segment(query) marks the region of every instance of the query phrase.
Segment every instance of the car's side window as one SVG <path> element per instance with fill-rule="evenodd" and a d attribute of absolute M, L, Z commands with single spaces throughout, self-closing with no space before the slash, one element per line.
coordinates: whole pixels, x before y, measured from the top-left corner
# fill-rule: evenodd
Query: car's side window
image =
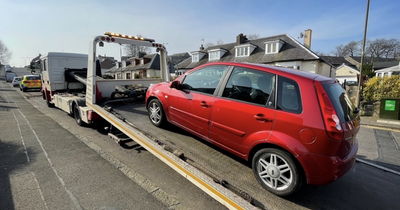
<path fill-rule="evenodd" d="M 222 97 L 231 98 L 237 100 L 244 101 L 260 105 L 273 107 L 274 103 L 272 93 L 275 86 L 275 75 L 262 71 L 246 68 L 239 67 L 235 67 L 225 87 L 223 92 Z"/>
<path fill-rule="evenodd" d="M 200 92 L 210 94 L 214 94 L 215 91 L 218 84 L 225 73 L 229 67 L 230 66 L 222 65 L 216 65 L 214 66 L 208 66 L 190 73 L 190 74 L 186 75 L 181 84 L 183 89 L 188 90 Z"/>
<path fill-rule="evenodd" d="M 278 82 L 278 98 L 277 96 L 278 104 L 277 109 L 279 109 L 285 111 L 296 113 L 301 113 L 302 111 L 302 103 L 300 95 L 300 90 L 298 84 L 294 80 L 283 77 L 279 77 Z"/>

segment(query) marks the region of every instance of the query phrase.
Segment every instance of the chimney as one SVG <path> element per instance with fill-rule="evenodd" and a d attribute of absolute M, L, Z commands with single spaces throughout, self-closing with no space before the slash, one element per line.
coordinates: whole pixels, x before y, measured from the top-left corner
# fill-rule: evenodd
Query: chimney
<path fill-rule="evenodd" d="M 203 44 L 202 43 L 200 49 L 199 47 L 200 51 L 202 51 L 204 50 Z"/>
<path fill-rule="evenodd" d="M 241 33 L 237 36 L 236 40 L 236 44 L 238 45 L 242 44 L 247 40 L 246 35 L 243 35 L 243 33 Z"/>
<path fill-rule="evenodd" d="M 305 47 L 308 47 L 306 48 L 311 49 L 311 45 L 312 31 L 311 29 L 307 29 L 306 31 L 305 29 L 304 42 Z"/>

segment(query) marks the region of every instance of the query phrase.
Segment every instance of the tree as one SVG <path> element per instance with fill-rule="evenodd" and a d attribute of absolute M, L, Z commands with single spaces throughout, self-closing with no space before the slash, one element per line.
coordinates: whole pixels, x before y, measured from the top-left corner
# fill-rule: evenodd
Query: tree
<path fill-rule="evenodd" d="M 259 38 L 259 34 L 250 34 L 246 36 L 249 40 L 253 40 Z"/>
<path fill-rule="evenodd" d="M 345 48 L 343 44 L 342 45 L 336 46 L 335 50 L 330 53 L 334 55 L 334 56 L 341 57 L 346 57 L 347 55 L 346 49 Z"/>
<path fill-rule="evenodd" d="M 365 52 L 365 56 L 380 58 L 400 58 L 400 41 L 396 39 L 384 39 L 386 38 L 378 39 L 372 40 L 366 40 Z M 360 56 L 362 47 L 362 40 L 360 41 L 352 41 L 345 45 L 336 46 L 335 50 L 331 51 L 331 55 L 342 57 L 351 56 Z"/>
<path fill-rule="evenodd" d="M 207 48 L 217 45 L 221 45 L 224 44 L 223 40 L 219 39 L 215 42 L 217 43 L 209 42 L 207 42 L 204 47 Z"/>
<path fill-rule="evenodd" d="M 8 63 L 11 58 L 12 54 L 11 50 L 10 52 L 9 50 L 0 39 L 0 63 Z"/>
<path fill-rule="evenodd" d="M 362 45 L 360 41 L 359 42 L 353 41 L 350 42 L 344 46 L 344 51 L 347 55 L 345 56 L 352 56 L 361 55 L 361 45 Z"/>
<path fill-rule="evenodd" d="M 144 56 L 145 55 L 149 54 L 153 51 L 152 50 L 150 47 L 145 46 L 129 45 L 125 45 L 124 48 L 126 55 L 132 57 L 139 57 L 139 58 Z M 141 35 L 137 35 L 138 37 L 142 37 Z"/>

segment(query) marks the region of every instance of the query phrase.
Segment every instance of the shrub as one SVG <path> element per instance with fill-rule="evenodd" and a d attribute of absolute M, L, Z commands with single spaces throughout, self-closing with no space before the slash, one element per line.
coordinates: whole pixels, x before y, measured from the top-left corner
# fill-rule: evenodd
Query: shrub
<path fill-rule="evenodd" d="M 363 96 L 366 101 L 378 101 L 382 98 L 387 97 L 400 97 L 400 77 L 399 75 L 395 75 L 393 76 L 380 78 L 382 77 L 374 77 L 368 80 L 364 85 L 363 92 Z"/>

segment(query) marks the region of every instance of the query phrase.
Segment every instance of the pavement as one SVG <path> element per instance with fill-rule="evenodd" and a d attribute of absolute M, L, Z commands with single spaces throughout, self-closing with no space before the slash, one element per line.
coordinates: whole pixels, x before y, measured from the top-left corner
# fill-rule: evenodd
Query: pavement
<path fill-rule="evenodd" d="M 386 129 L 398 130 L 400 133 L 400 120 L 387 119 L 383 119 L 374 117 L 366 116 L 361 116 L 361 125 L 364 126 L 377 127 L 381 128 Z"/>

